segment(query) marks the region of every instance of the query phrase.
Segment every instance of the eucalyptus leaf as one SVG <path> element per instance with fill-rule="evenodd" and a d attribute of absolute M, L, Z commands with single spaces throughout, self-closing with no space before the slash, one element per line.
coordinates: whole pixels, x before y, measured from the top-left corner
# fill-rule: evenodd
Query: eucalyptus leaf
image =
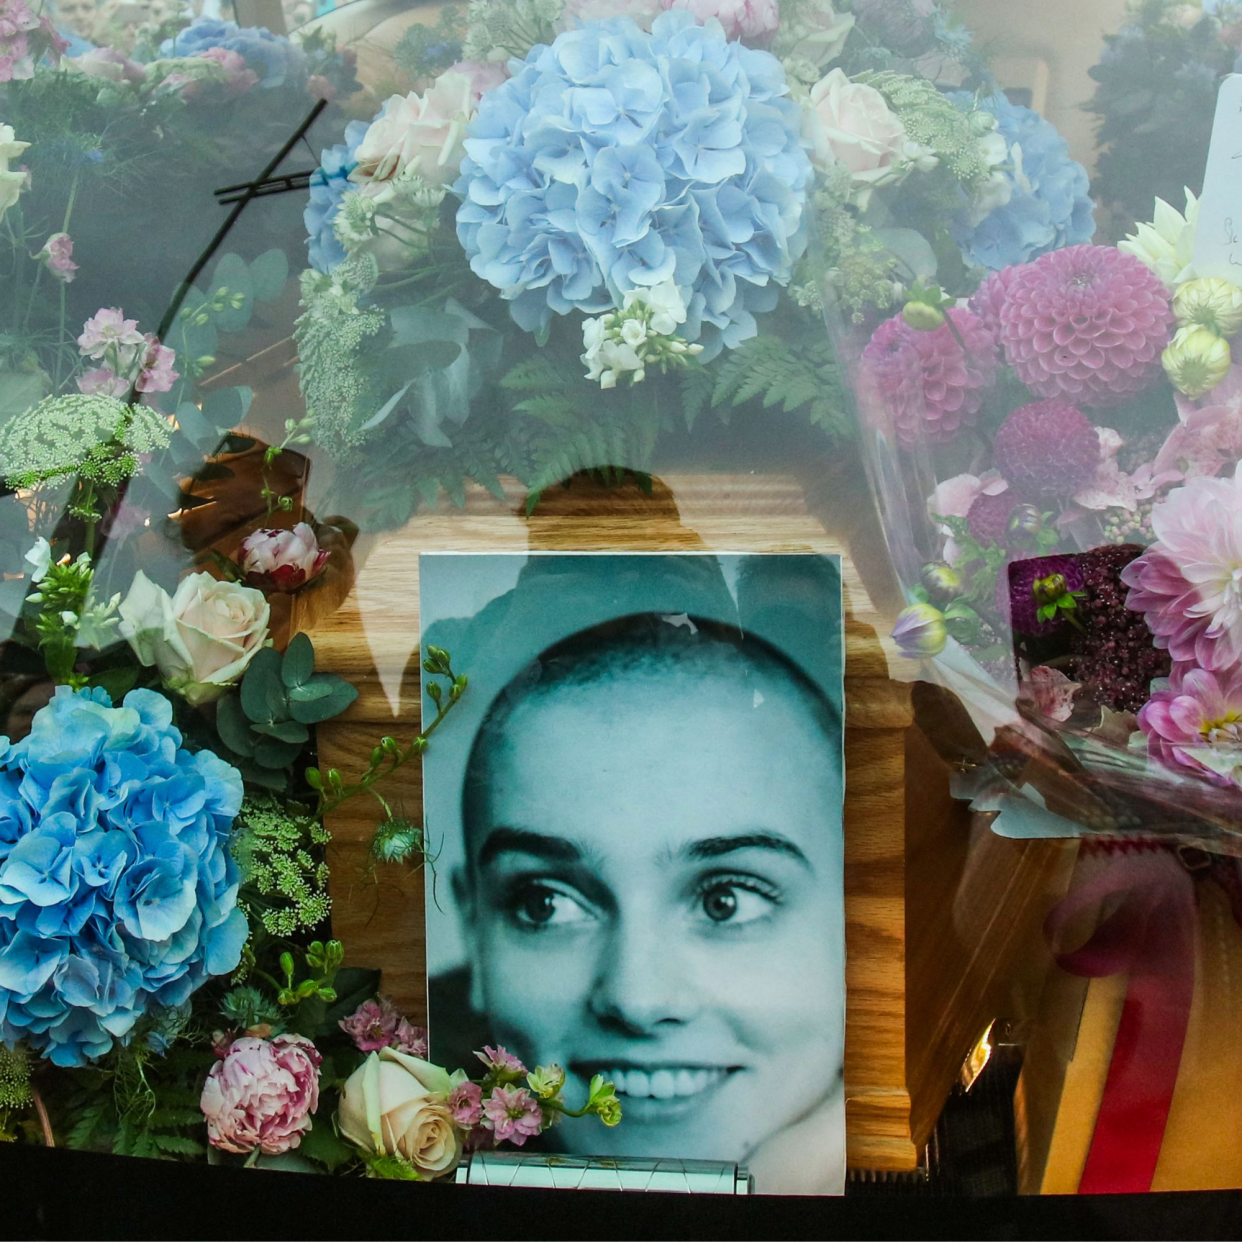
<path fill-rule="evenodd" d="M 310 638 L 303 632 L 299 632 L 290 642 L 284 655 L 281 670 L 282 684 L 291 689 L 309 681 L 314 671 L 314 649 Z"/>
<path fill-rule="evenodd" d="M 241 705 L 247 717 L 252 721 L 269 724 L 288 716 L 287 702 L 280 676 L 281 655 L 270 647 L 258 652 L 253 659 L 242 683 L 240 695 Z"/>
<path fill-rule="evenodd" d="M 251 388 L 243 386 L 214 390 L 206 394 L 203 399 L 202 410 L 203 417 L 218 431 L 227 431 L 238 425 L 245 417 L 251 406 L 254 394 Z"/>
<path fill-rule="evenodd" d="M 291 688 L 288 696 L 290 703 L 310 703 L 324 698 L 332 693 L 332 686 L 325 681 L 313 681 L 306 684 L 297 684 Z"/>
<path fill-rule="evenodd" d="M 280 741 L 272 738 L 264 738 L 257 742 L 254 751 L 254 761 L 263 767 L 273 769 L 286 767 L 296 759 L 302 748 L 299 744 Z"/>
<path fill-rule="evenodd" d="M 87 684 L 93 688 L 103 688 L 109 695 L 114 705 L 119 704 L 127 693 L 132 690 L 137 681 L 138 669 L 133 667 L 119 667 L 100 671 L 92 676 Z"/>
<path fill-rule="evenodd" d="M 273 248 L 258 256 L 249 266 L 254 298 L 260 301 L 270 301 L 281 293 L 288 279 L 289 271 L 288 259 L 282 249 Z"/>
<path fill-rule="evenodd" d="M 357 699 L 358 691 L 352 684 L 334 677 L 329 694 L 313 701 L 296 701 L 291 699 L 289 706 L 291 714 L 295 720 L 305 724 L 319 723 L 335 717 L 348 708 Z"/>
<path fill-rule="evenodd" d="M 254 733 L 297 745 L 305 745 L 309 738 L 309 732 L 305 725 L 290 720 L 281 721 L 271 724 L 252 724 L 251 728 Z"/>
<path fill-rule="evenodd" d="M 256 739 L 250 728 L 250 723 L 242 707 L 238 695 L 230 695 L 219 702 L 216 715 L 216 726 L 221 739 L 229 749 L 246 758 L 254 757 Z"/>
<path fill-rule="evenodd" d="M 228 306 L 217 314 L 215 322 L 219 330 L 228 333 L 241 331 L 248 325 L 253 314 L 254 288 L 249 265 L 236 253 L 228 253 L 221 258 L 215 267 L 210 285 L 209 295 L 214 296 L 223 288 L 231 296 L 240 295 L 241 303 L 239 307 Z"/>

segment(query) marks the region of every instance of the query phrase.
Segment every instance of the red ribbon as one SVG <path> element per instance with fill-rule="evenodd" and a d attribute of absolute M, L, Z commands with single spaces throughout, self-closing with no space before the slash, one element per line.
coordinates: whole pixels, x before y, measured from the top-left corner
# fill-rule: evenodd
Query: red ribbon
<path fill-rule="evenodd" d="M 1141 847 L 1108 853 L 1104 870 L 1073 890 L 1048 917 L 1044 928 L 1051 944 L 1058 944 L 1071 921 L 1093 907 L 1110 910 L 1086 944 L 1077 950 L 1055 955 L 1059 966 L 1081 977 L 1102 977 L 1128 971 L 1130 978 L 1101 1104 L 1078 1193 L 1138 1193 L 1150 1190 L 1174 1093 L 1193 995 L 1196 904 L 1193 879 L 1171 850 Z"/>

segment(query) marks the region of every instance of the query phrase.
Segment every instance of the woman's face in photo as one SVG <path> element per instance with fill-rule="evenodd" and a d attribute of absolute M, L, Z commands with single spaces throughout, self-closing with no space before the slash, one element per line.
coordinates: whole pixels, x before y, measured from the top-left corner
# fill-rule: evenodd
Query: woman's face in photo
<path fill-rule="evenodd" d="M 614 1080 L 625 1116 L 617 1130 L 605 1130 L 595 1122 L 562 1124 L 555 1135 L 561 1146 L 586 1153 L 742 1160 L 760 1143 L 816 1106 L 837 1087 L 843 1055 L 844 997 L 840 754 L 800 691 L 782 677 L 681 674 L 665 670 L 540 690 L 519 704 L 484 758 L 472 803 L 470 880 L 459 885 L 467 900 L 475 989 L 495 1037 L 532 1065 L 557 1062 L 568 1071 L 567 1099 L 580 1102 L 594 1073 Z"/>

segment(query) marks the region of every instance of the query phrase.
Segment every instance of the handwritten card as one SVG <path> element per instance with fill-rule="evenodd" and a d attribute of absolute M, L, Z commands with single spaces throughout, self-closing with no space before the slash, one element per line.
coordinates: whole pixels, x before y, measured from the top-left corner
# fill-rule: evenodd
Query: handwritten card
<path fill-rule="evenodd" d="M 1218 276 L 1242 285 L 1242 74 L 1233 74 L 1226 78 L 1219 92 L 1209 153 L 1194 254 L 1194 267 L 1199 276 Z"/>

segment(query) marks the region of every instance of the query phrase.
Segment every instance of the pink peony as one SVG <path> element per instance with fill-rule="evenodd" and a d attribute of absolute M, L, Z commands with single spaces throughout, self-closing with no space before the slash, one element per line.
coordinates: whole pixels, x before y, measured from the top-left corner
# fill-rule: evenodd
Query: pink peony
<path fill-rule="evenodd" d="M 482 1124 L 492 1131 L 497 1141 L 509 1141 L 518 1146 L 523 1146 L 527 1138 L 537 1136 L 543 1127 L 543 1114 L 538 1104 L 526 1088 L 497 1086 L 483 1106 Z"/>
<path fill-rule="evenodd" d="M 306 585 L 321 573 L 328 559 L 328 551 L 320 548 L 312 528 L 307 523 L 297 523 L 292 530 L 260 529 L 245 538 L 238 549 L 237 558 L 248 584 L 267 591 L 293 592 Z"/>
<path fill-rule="evenodd" d="M 1138 714 L 1139 725 L 1147 739 L 1149 754 L 1171 767 L 1185 766 L 1218 785 L 1242 788 L 1242 668 L 1216 674 L 1193 666 L 1177 665 L 1166 686 L 1157 689 Z"/>
<path fill-rule="evenodd" d="M 1020 685 L 1020 697 L 1031 702 L 1040 714 L 1054 721 L 1065 722 L 1072 715 L 1074 694 L 1082 687 L 1058 670 L 1041 665 L 1031 669 Z"/>
<path fill-rule="evenodd" d="M 458 61 L 449 68 L 446 73 L 465 75 L 470 81 L 470 94 L 472 102 L 476 106 L 483 96 L 500 85 L 509 78 L 508 66 L 501 62 Z M 606 4 L 609 9 L 616 10 L 615 0 L 596 0 L 596 2 Z M 657 0 L 649 0 L 651 7 L 658 8 Z M 566 6 L 567 14 L 572 6 L 572 0 Z"/>
<path fill-rule="evenodd" d="M 777 29 L 780 17 L 778 0 L 661 0 L 664 10 L 678 9 L 690 12 L 698 24 L 705 24 L 712 19 L 719 20 L 727 39 L 763 40 Z"/>
<path fill-rule="evenodd" d="M 255 1150 L 274 1156 L 299 1145 L 302 1135 L 311 1128 L 311 1116 L 318 1104 L 320 1055 L 310 1041 L 298 1035 L 280 1035 L 270 1041 L 247 1036 L 234 1040 L 208 1074 L 199 1104 L 207 1122 L 210 1144 L 236 1154 Z"/>
<path fill-rule="evenodd" d="M 1122 581 L 1130 588 L 1126 606 L 1144 614 L 1158 646 L 1168 650 L 1174 661 L 1197 664 L 1211 673 L 1232 669 L 1242 661 L 1242 469 L 1240 465 L 1231 478 L 1198 477 L 1173 490 L 1152 512 L 1152 526 L 1157 542 L 1122 571 Z"/>
<path fill-rule="evenodd" d="M 994 439 L 994 465 L 1021 496 L 1045 501 L 1070 497 L 1093 477 L 1101 461 L 1101 446 L 1096 430 L 1077 408 L 1062 401 L 1049 400 L 1030 404 L 1013 411 L 1001 425 Z"/>
<path fill-rule="evenodd" d="M 349 1017 L 340 1021 L 339 1026 L 353 1041 L 359 1051 L 366 1053 L 392 1046 L 398 1025 L 403 1020 L 386 996 L 375 999 L 363 1002 Z"/>
<path fill-rule="evenodd" d="M 54 277 L 63 283 L 71 283 L 79 266 L 72 261 L 73 245 L 71 237 L 65 231 L 50 235 L 37 257 Z"/>
<path fill-rule="evenodd" d="M 519 1058 L 510 1053 L 502 1046 L 485 1046 L 483 1050 L 474 1054 L 492 1073 L 498 1071 L 523 1075 L 527 1073 L 526 1068 Z"/>
<path fill-rule="evenodd" d="M 956 438 L 962 427 L 975 424 L 985 390 L 996 382 L 999 366 L 994 344 L 978 318 L 964 307 L 947 311 L 957 332 L 956 336 L 947 323 L 932 332 L 916 331 L 899 314 L 881 324 L 862 353 L 865 373 L 872 383 L 876 397 L 893 420 L 900 444 L 913 450 L 923 439 L 932 444 L 947 444 Z M 967 347 L 964 353 L 959 335 Z"/>
<path fill-rule="evenodd" d="M 1169 295 L 1160 279 L 1141 261 L 1112 247 L 1081 245 L 1051 252 L 1017 269 L 1009 281 L 1000 313 L 1001 340 L 1007 360 L 1024 383 L 1042 397 L 1101 407 L 1121 404 L 1148 386 L 1161 372 L 1161 354 L 1169 342 L 1173 315 Z"/>
<path fill-rule="evenodd" d="M 144 337 L 138 330 L 137 320 L 125 319 L 122 311 L 117 308 L 102 308 L 84 324 L 83 331 L 77 340 L 80 351 L 87 358 L 102 359 L 108 351 L 139 346 L 144 343 Z"/>
<path fill-rule="evenodd" d="M 483 1114 L 482 1096 L 481 1087 L 476 1083 L 467 1081 L 454 1088 L 449 1097 L 449 1105 L 452 1111 L 454 1122 L 463 1129 L 470 1129 L 481 1121 Z"/>

